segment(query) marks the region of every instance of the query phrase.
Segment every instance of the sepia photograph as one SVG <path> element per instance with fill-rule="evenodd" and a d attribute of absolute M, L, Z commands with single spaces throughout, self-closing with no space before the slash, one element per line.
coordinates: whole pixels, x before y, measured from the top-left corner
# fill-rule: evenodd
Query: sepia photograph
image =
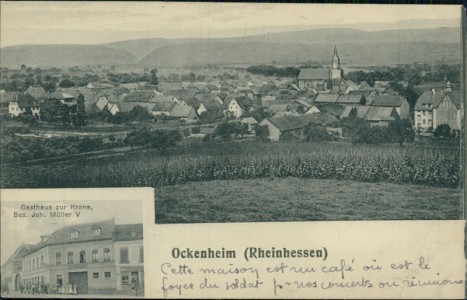
<path fill-rule="evenodd" d="M 109 201 L 34 201 L 32 196 L 30 201 L 13 201 L 13 199 L 1 199 L 1 296 L 7 298 L 32 298 L 43 297 L 66 298 L 70 297 L 75 298 L 89 297 L 94 298 L 144 298 L 144 263 L 142 201 L 112 201 L 112 205 L 117 207 L 109 211 Z"/>
<path fill-rule="evenodd" d="M 313 5 L 309 4 L 114 2 L 5 2 L 1 3 L 0 85 L 1 153 L 0 183 L 2 188 L 154 187 L 155 224 L 309 221 L 430 220 L 462 220 L 464 211 L 464 82 L 462 7 L 458 5 Z M 8 283 L 10 291 L 40 283 L 43 275 L 51 291 L 59 292 L 56 269 L 44 275 L 28 274 L 18 282 L 15 277 Z M 93 269 L 83 275 L 62 275 L 61 292 L 70 290 L 65 284 L 76 286 L 77 291 L 93 291 Z M 17 248 L 12 257 L 26 253 L 24 264 L 36 260 L 41 249 L 49 250 L 49 259 L 56 259 L 53 246 Z M 104 289 L 120 292 L 123 279 L 110 278 Z M 93 224 L 78 222 L 72 226 L 92 231 Z M 108 231 L 109 247 L 115 247 L 115 237 Z M 36 232 L 35 237 L 50 235 L 53 231 Z M 105 280 L 106 269 L 99 269 L 100 280 Z M 70 227 L 56 227 L 64 232 L 63 243 Z M 112 223 L 109 218 L 102 226 L 109 229 Z M 108 265 L 111 275 L 118 266 Z M 66 248 L 60 244 L 65 262 Z M 74 255 L 79 260 L 78 246 Z"/>

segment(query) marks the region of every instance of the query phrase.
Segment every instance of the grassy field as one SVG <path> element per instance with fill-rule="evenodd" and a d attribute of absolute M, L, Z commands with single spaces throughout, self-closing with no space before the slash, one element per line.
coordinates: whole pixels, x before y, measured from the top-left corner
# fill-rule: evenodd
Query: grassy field
<path fill-rule="evenodd" d="M 438 188 L 416 185 L 402 185 L 387 183 L 366 183 L 341 180 L 289 178 L 267 178 L 247 180 L 232 180 L 190 183 L 172 186 L 167 186 L 156 189 L 156 223 L 184 223 L 295 221 L 366 220 L 442 220 L 462 218 L 462 189 Z"/>

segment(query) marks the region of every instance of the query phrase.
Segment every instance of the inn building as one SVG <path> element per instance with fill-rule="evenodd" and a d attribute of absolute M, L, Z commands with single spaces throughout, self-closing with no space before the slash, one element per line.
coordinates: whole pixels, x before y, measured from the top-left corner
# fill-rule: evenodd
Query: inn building
<path fill-rule="evenodd" d="M 16 273 L 12 277 L 9 287 L 11 291 L 19 291 L 21 286 L 26 287 L 40 287 L 47 286 L 50 293 L 62 294 L 66 293 L 83 294 L 126 294 L 130 292 L 132 283 L 137 285 L 140 291 L 143 291 L 144 281 L 144 271 L 143 232 L 142 224 L 134 224 L 116 225 L 114 218 L 97 222 L 67 226 L 54 232 L 49 236 L 41 236 L 41 241 L 35 245 L 22 246 L 15 252 L 14 257 L 11 261 L 15 261 L 17 265 Z"/>

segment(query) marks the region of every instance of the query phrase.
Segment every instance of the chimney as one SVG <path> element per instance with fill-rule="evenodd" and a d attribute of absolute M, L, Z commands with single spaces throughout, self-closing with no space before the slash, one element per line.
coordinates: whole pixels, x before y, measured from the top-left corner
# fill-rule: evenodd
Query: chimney
<path fill-rule="evenodd" d="M 46 240 L 50 238 L 50 235 L 42 235 L 40 236 L 41 240 L 42 243 L 46 241 Z"/>
<path fill-rule="evenodd" d="M 435 87 L 434 89 L 433 87 L 431 91 L 433 96 L 434 94 L 435 96 L 436 92 Z"/>

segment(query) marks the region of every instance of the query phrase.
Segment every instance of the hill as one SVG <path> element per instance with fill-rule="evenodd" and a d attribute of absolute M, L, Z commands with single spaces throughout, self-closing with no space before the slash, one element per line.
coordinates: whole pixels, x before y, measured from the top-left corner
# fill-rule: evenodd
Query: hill
<path fill-rule="evenodd" d="M 1 49 L 0 56 L 0 62 L 2 67 L 18 67 L 22 64 L 32 67 L 64 67 L 71 66 L 94 65 L 132 64 L 137 62 L 137 56 L 123 50 L 106 47 L 98 45 L 21 45 L 19 46 L 10 46 Z"/>
<path fill-rule="evenodd" d="M 273 60 L 280 62 L 284 61 L 291 62 L 298 62 L 305 61 L 313 56 L 312 48 L 308 45 L 296 44 L 260 43 L 256 42 L 244 43 L 220 42 L 211 40 L 205 42 L 183 43 L 163 46 L 157 49 L 140 61 L 140 65 L 149 66 L 153 65 L 160 66 L 187 66 L 213 64 L 246 64 L 269 63 Z"/>
<path fill-rule="evenodd" d="M 310 60 L 316 61 L 326 65 L 330 63 L 334 44 L 316 44 L 312 45 L 298 44 L 265 43 L 259 42 L 243 43 L 221 42 L 200 42 L 192 43 L 167 45 L 157 49 L 140 61 L 140 65 L 149 67 L 154 66 L 168 67 L 193 66 L 211 64 L 270 64 L 274 61 L 285 64 L 303 63 Z M 344 66 L 367 65 L 385 65 L 421 63 L 436 63 L 441 62 L 451 64 L 458 64 L 460 55 L 460 44 L 445 44 L 421 42 L 402 42 L 397 44 L 391 43 L 339 43 L 339 55 Z"/>
<path fill-rule="evenodd" d="M 298 31 L 274 33 L 226 39 L 230 41 L 248 42 L 252 41 L 259 42 L 290 43 L 317 44 L 328 44 L 355 43 L 359 44 L 372 43 L 388 43 L 411 42 L 449 43 L 460 43 L 460 28 L 453 28 L 443 27 L 434 29 L 408 29 L 394 30 L 372 31 L 366 31 L 354 29 L 338 28 L 332 28 Z"/>
<path fill-rule="evenodd" d="M 134 55 L 139 59 L 143 58 L 156 49 L 162 46 L 172 43 L 172 40 L 160 38 L 155 38 L 151 39 L 140 39 L 134 40 L 114 42 L 101 45 L 113 49 L 121 50 L 125 51 Z"/>
<path fill-rule="evenodd" d="M 430 63 L 442 62 L 460 64 L 460 29 L 456 27 L 442 27 L 433 29 L 411 29 L 372 31 L 344 28 L 325 28 L 310 30 L 282 32 L 231 38 L 202 39 L 198 38 L 182 39 L 167 39 L 161 38 L 129 40 L 97 45 L 26 45 L 1 48 L 1 66 L 18 67 L 22 64 L 34 66 L 114 65 L 129 65 L 136 64 L 146 66 L 186 66 L 212 64 L 252 64 L 277 62 L 286 63 L 300 63 L 311 60 L 329 64 L 331 51 L 337 44 L 343 65 L 384 65 L 415 62 Z"/>
<path fill-rule="evenodd" d="M 332 28 L 298 31 L 275 33 L 242 37 L 206 40 L 198 39 L 173 40 L 172 43 L 157 48 L 140 62 L 143 65 L 178 66 L 200 65 L 209 63 L 216 64 L 234 64 L 271 63 L 271 61 L 286 63 L 304 62 L 310 60 L 329 63 L 331 51 L 337 44 L 342 61 L 346 65 L 381 65 L 421 63 L 433 63 L 440 62 L 458 64 L 460 55 L 460 29 L 444 27 L 433 29 L 417 29 L 376 31 L 372 32 L 354 29 Z"/>

